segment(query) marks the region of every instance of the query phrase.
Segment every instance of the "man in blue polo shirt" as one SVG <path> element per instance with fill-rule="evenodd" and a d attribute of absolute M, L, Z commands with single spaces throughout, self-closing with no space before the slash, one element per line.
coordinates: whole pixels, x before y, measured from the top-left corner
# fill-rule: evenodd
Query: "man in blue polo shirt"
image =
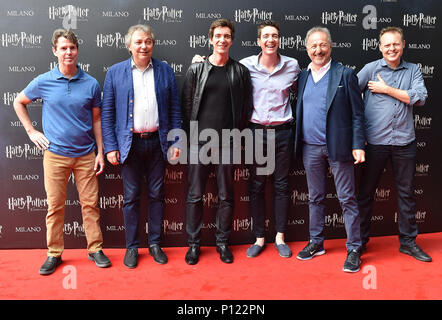
<path fill-rule="evenodd" d="M 78 39 L 71 30 L 58 29 L 53 32 L 52 43 L 53 54 L 58 58 L 58 65 L 52 70 L 36 77 L 17 97 L 14 102 L 14 108 L 30 139 L 40 150 L 44 150 L 43 164 L 44 168 L 45 188 L 47 196 L 48 212 L 46 217 L 48 257 L 40 269 L 40 274 L 45 275 L 53 273 L 58 265 L 62 262 L 61 256 L 64 249 L 63 232 L 67 182 L 72 171 L 73 172 L 82 208 L 83 221 L 88 245 L 89 259 L 95 262 L 98 267 L 108 267 L 111 263 L 102 250 L 102 235 L 99 222 L 100 214 L 98 207 L 98 181 L 96 176 L 102 173 L 105 166 L 102 141 L 100 109 L 101 101 L 100 88 L 97 80 L 81 70 L 76 63 L 78 54 Z M 42 119 L 43 133 L 37 130 L 33 126 L 26 106 L 32 101 L 39 98 L 43 100 L 42 109 Z"/>

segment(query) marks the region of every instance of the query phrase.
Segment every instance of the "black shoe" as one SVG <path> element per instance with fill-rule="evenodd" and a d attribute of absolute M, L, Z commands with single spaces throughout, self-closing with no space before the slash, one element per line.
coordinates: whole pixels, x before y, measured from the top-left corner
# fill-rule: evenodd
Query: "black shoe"
<path fill-rule="evenodd" d="M 107 256 L 104 254 L 102 250 L 97 251 L 99 252 L 91 253 L 89 254 L 88 259 L 95 262 L 96 265 L 101 268 L 105 268 L 111 266 L 111 263 Z"/>
<path fill-rule="evenodd" d="M 42 275 L 47 275 L 51 274 L 55 271 L 56 267 L 62 263 L 62 261 L 61 257 L 48 256 L 48 257 L 44 263 L 41 267 L 39 273 Z"/>
<path fill-rule="evenodd" d="M 198 263 L 200 254 L 200 246 L 198 245 L 190 245 L 188 250 L 185 256 L 185 260 L 187 264 L 192 265 L 194 265 Z"/>
<path fill-rule="evenodd" d="M 154 261 L 160 264 L 165 264 L 168 262 L 168 258 L 167 257 L 161 248 L 158 244 L 156 244 L 149 247 L 149 254 L 154 257 Z"/>
<path fill-rule="evenodd" d="M 133 268 L 137 267 L 138 261 L 138 249 L 136 248 L 130 248 L 126 250 L 126 251 L 124 259 L 124 265 L 129 268 Z"/>
<path fill-rule="evenodd" d="M 300 260 L 308 260 L 313 258 L 314 256 L 326 254 L 322 243 L 318 244 L 310 240 L 310 242 L 297 254 L 297 258 Z"/>
<path fill-rule="evenodd" d="M 344 272 L 353 272 L 351 273 L 358 272 L 360 269 L 360 263 L 361 265 L 360 255 L 358 251 L 356 250 L 351 250 L 347 252 L 347 257 L 344 264 L 343 269 Z"/>
<path fill-rule="evenodd" d="M 216 248 L 217 251 L 220 255 L 220 259 L 225 263 L 232 263 L 233 261 L 233 255 L 227 245 L 217 245 Z"/>
<path fill-rule="evenodd" d="M 400 246 L 399 251 L 402 253 L 404 253 L 412 256 L 416 259 L 425 262 L 431 262 L 432 258 L 427 254 L 416 244 L 410 246 L 402 245 Z"/>

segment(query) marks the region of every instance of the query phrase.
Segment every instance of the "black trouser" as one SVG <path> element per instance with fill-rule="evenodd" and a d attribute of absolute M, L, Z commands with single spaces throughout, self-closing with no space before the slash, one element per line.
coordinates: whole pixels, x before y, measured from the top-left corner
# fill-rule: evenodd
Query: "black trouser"
<path fill-rule="evenodd" d="M 368 144 L 366 148 L 366 162 L 363 164 L 358 196 L 358 205 L 360 214 L 361 228 L 361 238 L 363 245 L 369 241 L 370 227 L 373 206 L 374 196 L 382 174 L 388 160 L 390 160 L 392 164 L 393 175 L 396 183 L 398 198 L 398 217 L 399 239 L 401 244 L 408 245 L 413 245 L 418 233 L 415 216 L 416 212 L 416 202 L 414 192 L 414 178 L 416 167 L 416 141 L 404 146 L 374 145 Z"/>
<path fill-rule="evenodd" d="M 289 174 L 293 149 L 293 140 L 294 136 L 293 127 L 284 125 L 284 127 L 275 130 L 275 139 L 274 143 L 275 149 L 275 159 L 269 159 L 269 161 L 275 161 L 275 165 L 273 175 L 274 199 L 274 206 L 275 228 L 277 232 L 285 233 L 287 223 L 287 219 L 290 201 L 289 178 Z M 264 237 L 265 231 L 266 205 L 265 199 L 266 197 L 265 190 L 267 175 L 257 175 L 256 169 L 264 165 L 258 165 L 255 160 L 250 167 L 249 189 L 250 211 L 253 221 L 253 228 L 255 236 L 258 238 Z M 265 128 L 262 132 L 263 136 L 263 151 L 267 150 L 268 138 L 267 131 Z M 263 129 L 259 126 L 251 125 L 254 141 L 259 133 L 255 129 Z"/>
<path fill-rule="evenodd" d="M 199 164 L 189 164 L 188 169 L 188 179 L 189 187 L 186 206 L 186 230 L 188 234 L 188 244 L 200 244 L 201 230 L 203 223 L 203 218 L 204 194 L 208 178 L 212 168 L 214 167 L 217 181 L 218 193 L 218 206 L 216 214 L 216 245 L 227 245 L 229 236 L 231 231 L 233 217 L 234 199 L 233 180 L 234 168 L 234 164 Z"/>

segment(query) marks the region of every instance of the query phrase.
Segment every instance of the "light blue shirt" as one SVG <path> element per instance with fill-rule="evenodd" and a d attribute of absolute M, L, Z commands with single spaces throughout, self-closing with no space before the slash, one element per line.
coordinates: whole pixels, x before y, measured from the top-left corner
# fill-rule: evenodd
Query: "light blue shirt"
<path fill-rule="evenodd" d="M 406 145 L 415 140 L 415 136 L 413 116 L 413 106 L 420 106 L 424 105 L 428 95 L 420 69 L 416 64 L 410 63 L 403 60 L 399 66 L 395 69 L 390 68 L 383 58 L 366 64 L 358 74 L 359 86 L 364 95 L 365 115 L 365 125 L 367 142 L 376 145 L 392 145 L 401 146 Z M 367 85 L 369 81 L 379 81 L 377 75 L 378 73 L 387 85 L 396 88 L 407 91 L 410 99 L 410 103 L 406 104 L 397 99 L 385 94 L 373 93 L 368 89 Z"/>
<path fill-rule="evenodd" d="M 95 143 L 92 125 L 92 108 L 101 106 L 101 94 L 100 87 L 96 79 L 84 72 L 77 66 L 78 70 L 77 74 L 68 80 L 59 70 L 57 65 L 54 69 L 38 76 L 32 80 L 24 90 L 25 95 L 31 100 L 42 98 L 42 122 L 43 132 L 50 142 L 49 149 L 52 153 L 68 157 L 78 157 L 86 155 L 95 150 Z"/>
<path fill-rule="evenodd" d="M 296 82 L 301 69 L 296 59 L 287 56 L 279 55 L 280 59 L 279 63 L 271 73 L 259 64 L 259 58 L 261 54 L 243 58 L 240 62 L 249 69 L 253 88 L 253 99 L 254 109 L 250 121 L 256 123 L 264 125 L 278 125 L 289 121 L 293 119 L 290 103 L 290 91 L 296 90 Z"/>

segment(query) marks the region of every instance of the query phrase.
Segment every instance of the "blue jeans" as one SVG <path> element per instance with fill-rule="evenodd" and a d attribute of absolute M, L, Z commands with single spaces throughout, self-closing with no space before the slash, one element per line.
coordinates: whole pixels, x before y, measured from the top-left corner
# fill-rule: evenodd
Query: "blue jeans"
<path fill-rule="evenodd" d="M 126 243 L 126 248 L 139 248 L 139 221 L 141 193 L 143 184 L 145 184 L 147 193 L 148 203 L 148 237 L 149 245 L 160 244 L 164 209 L 164 186 L 165 162 L 160 144 L 159 137 L 155 136 L 147 139 L 142 139 L 134 135 L 131 148 L 128 157 L 122 166 L 122 175 L 124 192 L 123 211 L 125 227 Z"/>
<path fill-rule="evenodd" d="M 325 210 L 327 169 L 329 165 L 333 174 L 337 194 L 343 213 L 347 238 L 346 246 L 348 250 L 359 250 L 361 245 L 360 232 L 360 222 L 358 208 L 355 193 L 355 187 L 354 168 L 353 161 L 334 161 L 330 159 L 325 145 L 314 145 L 304 144 L 303 149 L 303 159 L 309 192 L 309 214 L 310 218 L 309 225 L 310 239 L 315 243 L 322 243 L 324 239 Z"/>
<path fill-rule="evenodd" d="M 416 141 L 404 146 L 374 145 L 368 144 L 366 148 L 366 161 L 362 167 L 361 178 L 359 186 L 358 200 L 361 222 L 361 237 L 364 244 L 369 241 L 371 219 L 375 192 L 387 163 L 387 161 L 391 161 L 392 165 L 393 175 L 396 183 L 398 198 L 398 218 L 399 240 L 402 245 L 414 245 L 418 232 L 417 224 L 415 219 L 416 209 L 416 202 L 414 192 L 414 178 L 416 167 Z"/>

